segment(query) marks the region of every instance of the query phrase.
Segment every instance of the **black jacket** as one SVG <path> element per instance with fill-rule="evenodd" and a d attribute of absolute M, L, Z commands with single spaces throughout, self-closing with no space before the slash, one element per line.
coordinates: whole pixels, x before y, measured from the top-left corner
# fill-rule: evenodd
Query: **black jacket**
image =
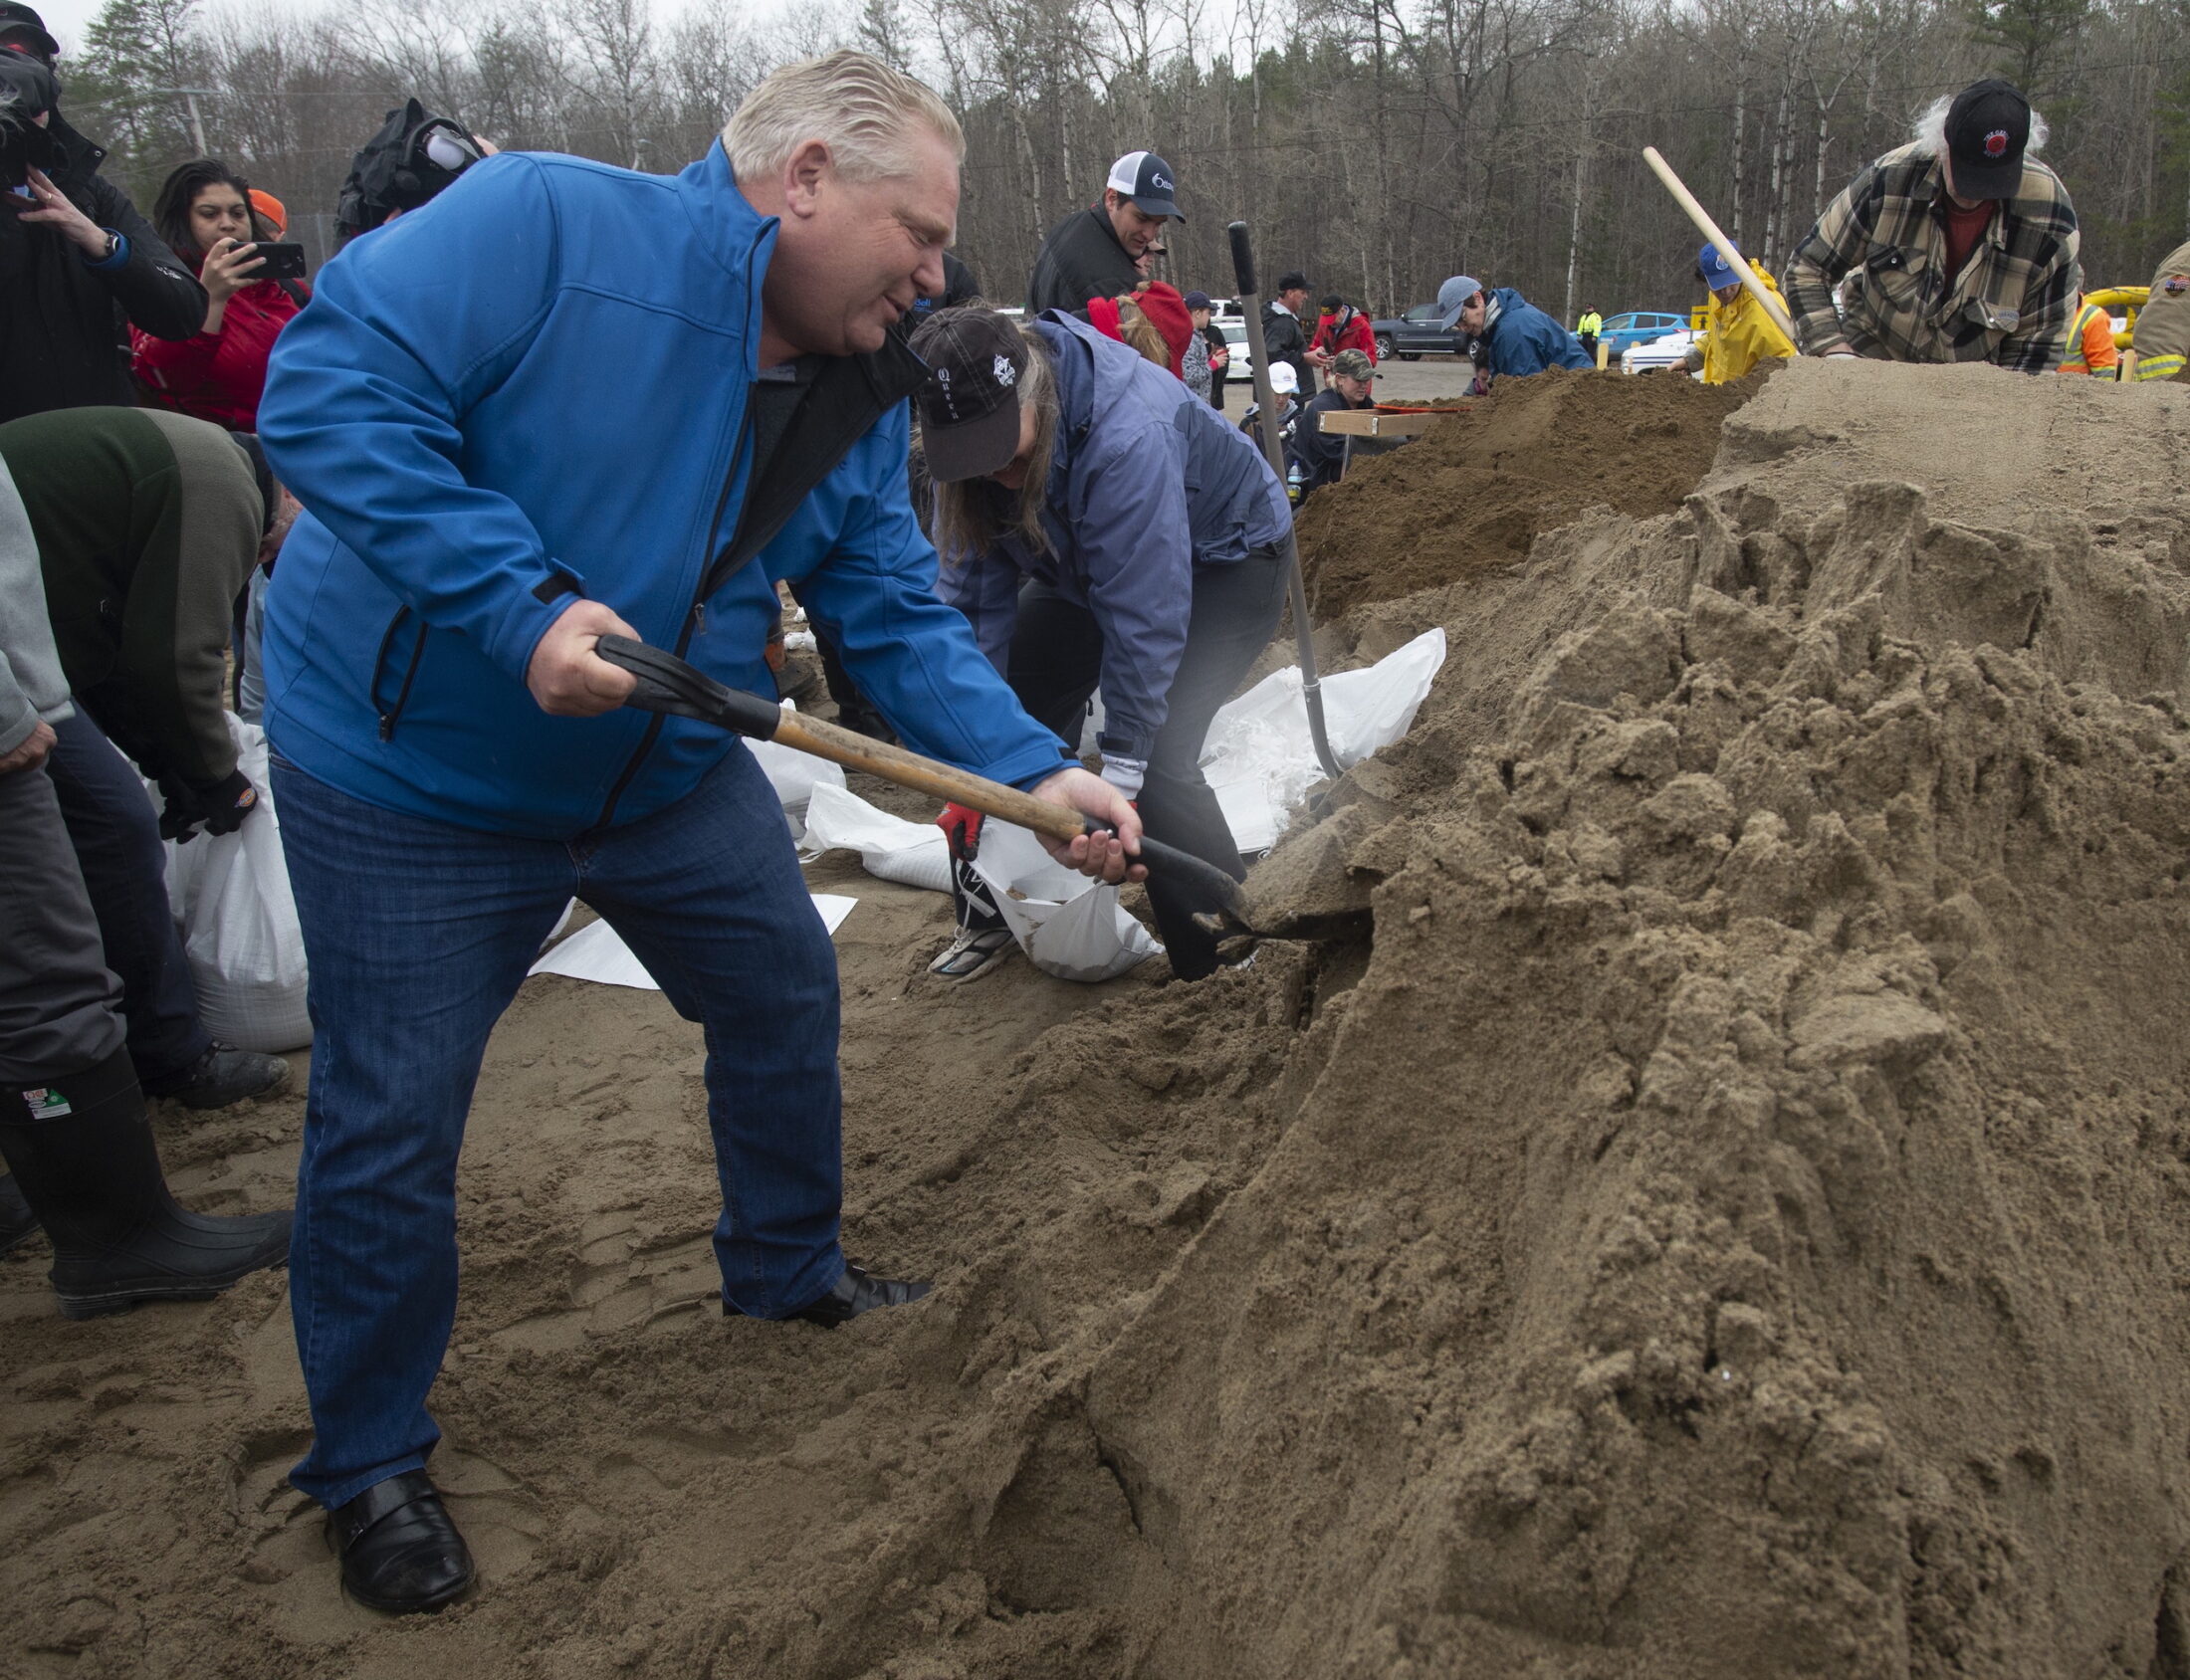
<path fill-rule="evenodd" d="M 1221 367 L 1212 365 L 1210 369 L 1210 384 L 1209 401 L 1218 411 L 1222 412 L 1224 400 L 1223 392 L 1229 366 Z M 1201 329 L 1201 334 L 1212 353 L 1218 350 L 1228 351 L 1230 346 L 1214 317 Z"/>
<path fill-rule="evenodd" d="M 1026 311 L 1030 318 L 1051 308 L 1071 313 L 1083 312 L 1091 299 L 1126 295 L 1142 282 L 1133 259 L 1118 240 L 1105 207 L 1099 204 L 1066 217 L 1050 231 L 1036 260 L 1029 283 Z"/>
<path fill-rule="evenodd" d="M 56 409 L 85 406 L 136 406 L 137 398 L 129 373 L 127 325 L 134 324 L 155 337 L 184 341 L 199 332 L 209 305 L 203 289 L 121 191 L 97 173 L 106 152 L 74 131 L 56 109 L 47 127 L 66 155 L 51 175 L 58 187 L 94 224 L 120 234 L 128 243 L 128 260 L 113 270 L 94 270 L 75 246 L 50 225 L 21 223 L 13 211 L 0 206 L 0 421 Z"/>
<path fill-rule="evenodd" d="M 1318 389 L 1312 365 L 1306 357 L 1307 339 L 1300 318 L 1278 309 L 1273 301 L 1265 301 L 1261 308 L 1261 321 L 1265 352 L 1273 362 L 1284 361 L 1293 365 L 1299 380 L 1298 400 L 1305 402 Z"/>
<path fill-rule="evenodd" d="M 1374 398 L 1359 405 L 1351 404 L 1335 385 L 1325 389 L 1305 405 L 1303 416 L 1293 432 L 1289 453 L 1303 471 L 1303 494 L 1325 484 L 1338 482 L 1346 457 L 1346 435 L 1324 432 L 1321 425 L 1324 414 L 1356 408 L 1374 408 Z"/>

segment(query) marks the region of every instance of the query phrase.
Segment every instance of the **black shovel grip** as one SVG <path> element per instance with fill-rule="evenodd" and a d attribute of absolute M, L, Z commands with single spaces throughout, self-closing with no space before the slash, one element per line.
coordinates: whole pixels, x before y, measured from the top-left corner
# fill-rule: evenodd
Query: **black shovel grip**
<path fill-rule="evenodd" d="M 1196 855 L 1143 834 L 1129 861 L 1147 866 L 1152 879 L 1161 878 L 1183 897 L 1190 899 L 1198 913 L 1210 915 L 1240 931 L 1245 931 L 1243 900 L 1239 883 L 1222 869 Z M 1112 833 L 1109 827 L 1090 818 L 1085 829 L 1091 835 Z"/>
<path fill-rule="evenodd" d="M 759 696 L 722 685 L 668 651 L 626 637 L 603 634 L 593 650 L 603 660 L 635 674 L 639 684 L 623 704 L 631 708 L 699 720 L 754 739 L 771 740 L 781 720 L 780 708 Z"/>
<path fill-rule="evenodd" d="M 1243 296 L 1257 293 L 1257 289 L 1252 250 L 1248 226 L 1244 221 L 1234 221 L 1228 225 L 1228 236 L 1237 292 Z"/>

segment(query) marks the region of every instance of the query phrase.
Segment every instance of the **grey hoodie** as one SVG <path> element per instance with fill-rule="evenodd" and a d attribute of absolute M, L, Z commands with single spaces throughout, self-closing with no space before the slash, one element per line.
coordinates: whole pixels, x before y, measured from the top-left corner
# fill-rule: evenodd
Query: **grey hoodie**
<path fill-rule="evenodd" d="M 74 715 L 69 692 L 48 619 L 39 553 L 26 511 L 4 461 L 0 461 L 0 755 L 13 750 L 29 737 L 38 722 L 58 723 Z"/>

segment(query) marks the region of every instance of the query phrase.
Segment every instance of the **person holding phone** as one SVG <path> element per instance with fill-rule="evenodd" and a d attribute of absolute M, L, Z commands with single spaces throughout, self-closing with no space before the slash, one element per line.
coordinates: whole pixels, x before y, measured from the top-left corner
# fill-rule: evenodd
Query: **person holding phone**
<path fill-rule="evenodd" d="M 248 183 L 218 159 L 196 159 L 170 172 L 153 206 L 153 222 L 164 241 L 196 272 L 208 302 L 199 332 L 179 342 L 132 329 L 132 367 L 151 404 L 238 431 L 256 431 L 258 406 L 274 341 L 306 301 L 295 279 L 270 276 L 270 254 L 285 256 L 300 249 L 263 243 Z"/>
<path fill-rule="evenodd" d="M 185 339 L 196 330 L 207 305 L 200 286 L 118 188 L 97 172 L 104 153 L 71 126 L 60 111 L 54 41 L 27 5 L 0 5 L 0 422 L 56 409 L 136 403 L 126 356 L 116 347 L 116 315 L 152 335 Z"/>

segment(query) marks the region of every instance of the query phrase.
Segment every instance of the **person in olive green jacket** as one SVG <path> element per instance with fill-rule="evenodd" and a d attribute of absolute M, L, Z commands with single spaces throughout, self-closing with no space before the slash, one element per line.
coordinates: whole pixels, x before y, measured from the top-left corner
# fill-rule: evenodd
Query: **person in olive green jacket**
<path fill-rule="evenodd" d="M 167 809 L 161 831 L 171 839 L 203 825 L 218 833 L 232 830 L 255 803 L 224 719 L 224 662 L 236 600 L 257 557 L 267 505 L 253 460 L 228 432 L 205 422 L 149 409 L 82 408 L 52 411 L 0 425 L 0 448 L 23 499 L 38 544 L 54 634 L 73 695 L 110 739 L 160 786 Z"/>

